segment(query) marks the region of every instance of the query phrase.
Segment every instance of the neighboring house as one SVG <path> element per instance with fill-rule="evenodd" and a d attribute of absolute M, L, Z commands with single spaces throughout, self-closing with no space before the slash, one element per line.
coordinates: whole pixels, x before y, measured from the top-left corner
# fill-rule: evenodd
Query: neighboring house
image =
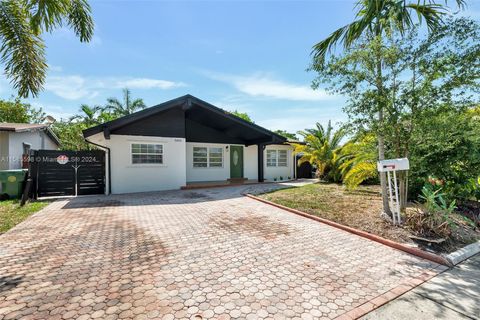
<path fill-rule="evenodd" d="M 115 120 L 84 130 L 85 139 L 108 151 L 107 180 L 111 193 L 121 193 L 177 189 L 196 182 L 225 181 L 256 181 L 290 179 L 294 178 L 294 168 L 293 147 L 287 143 L 285 138 L 255 124 L 246 121 L 228 112 L 190 95 L 186 95 L 178 98 Z"/>
<path fill-rule="evenodd" d="M 5 123 L 0 123 L 0 170 L 17 169 L 22 168 L 23 155 L 28 155 L 30 150 L 46 149 L 47 150 L 57 150 L 60 144 L 59 140 L 51 130 L 47 124 Z"/>

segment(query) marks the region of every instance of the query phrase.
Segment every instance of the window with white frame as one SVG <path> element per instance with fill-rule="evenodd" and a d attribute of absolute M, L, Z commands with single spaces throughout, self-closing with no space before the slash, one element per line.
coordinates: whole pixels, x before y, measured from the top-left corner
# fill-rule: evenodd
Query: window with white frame
<path fill-rule="evenodd" d="M 193 167 L 198 168 L 218 168 L 223 167 L 223 147 L 193 147 Z"/>
<path fill-rule="evenodd" d="M 277 165 L 277 154 L 276 150 L 267 150 L 267 167 L 276 167 Z"/>
<path fill-rule="evenodd" d="M 137 143 L 131 143 L 131 158 L 132 164 L 163 164 L 163 144 Z"/>
<path fill-rule="evenodd" d="M 287 150 L 277 150 L 277 166 L 280 167 L 286 167 L 287 165 Z"/>
<path fill-rule="evenodd" d="M 208 148 L 204 147 L 194 147 L 193 150 L 193 167 L 201 168 L 206 167 L 204 168 L 208 167 Z"/>
<path fill-rule="evenodd" d="M 287 165 L 287 150 L 267 150 L 266 153 L 267 159 L 266 163 L 267 167 L 286 167 Z"/>
<path fill-rule="evenodd" d="M 211 147 L 213 148 L 209 148 L 209 167 L 223 167 L 223 148 L 215 147 Z"/>

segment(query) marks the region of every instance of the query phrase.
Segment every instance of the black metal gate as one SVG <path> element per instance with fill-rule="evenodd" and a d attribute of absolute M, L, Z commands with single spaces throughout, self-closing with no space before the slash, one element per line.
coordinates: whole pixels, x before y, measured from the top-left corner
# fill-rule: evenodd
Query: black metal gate
<path fill-rule="evenodd" d="M 300 165 L 297 165 L 297 178 L 312 178 L 313 174 L 312 173 L 312 165 L 308 162 L 304 162 Z"/>
<path fill-rule="evenodd" d="M 35 197 L 54 196 L 71 196 L 80 195 L 101 194 L 105 193 L 105 152 L 99 150 L 91 151 L 67 151 L 40 150 L 31 152 L 30 163 L 31 176 L 34 180 L 35 191 Z"/>

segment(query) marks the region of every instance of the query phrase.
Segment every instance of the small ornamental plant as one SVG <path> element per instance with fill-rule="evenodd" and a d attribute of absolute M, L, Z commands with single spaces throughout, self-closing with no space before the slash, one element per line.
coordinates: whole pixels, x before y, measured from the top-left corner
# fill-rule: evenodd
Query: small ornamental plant
<path fill-rule="evenodd" d="M 422 193 L 418 196 L 422 202 L 417 204 L 416 209 L 411 212 L 407 212 L 405 221 L 406 227 L 410 229 L 417 234 L 424 237 L 435 238 L 442 238 L 447 239 L 451 237 L 456 225 L 451 216 L 456 208 L 456 202 L 454 201 L 447 203 L 445 196 L 441 191 L 442 189 L 435 190 L 430 181 L 422 189 Z"/>

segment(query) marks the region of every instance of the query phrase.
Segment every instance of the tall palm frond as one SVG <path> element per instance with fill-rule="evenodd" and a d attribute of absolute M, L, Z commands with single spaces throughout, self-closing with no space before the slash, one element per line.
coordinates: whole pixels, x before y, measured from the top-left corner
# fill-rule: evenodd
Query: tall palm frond
<path fill-rule="evenodd" d="M 87 0 L 27 0 L 24 1 L 26 10 L 30 13 L 30 17 L 29 21 L 32 29 L 37 35 L 43 32 L 50 32 L 59 27 L 61 27 L 65 24 L 72 28 L 74 32 L 81 42 L 85 42 L 90 41 L 93 36 L 94 24 L 91 14 L 91 8 Z"/>
<path fill-rule="evenodd" d="M 17 91 L 20 97 L 26 97 L 30 94 L 36 97 L 42 89 L 46 78 L 47 67 L 44 41 L 40 36 L 43 31 L 50 32 L 64 24 L 72 28 L 82 42 L 90 41 L 93 35 L 94 26 L 90 6 L 86 0 L 1 0 L 0 5 L 0 61 L 5 67 L 5 73 Z"/>
<path fill-rule="evenodd" d="M 349 189 L 354 189 L 365 180 L 377 177 L 378 173 L 376 164 L 377 160 L 376 137 L 372 134 L 367 134 L 351 140 L 344 145 L 338 156 L 338 160 L 337 161 L 339 169 L 344 185 Z"/>
<path fill-rule="evenodd" d="M 107 103 L 104 110 L 109 110 L 118 115 L 127 115 L 135 112 L 146 107 L 142 99 L 138 98 L 132 100 L 130 90 L 126 87 L 123 91 L 123 102 L 121 102 L 116 98 L 112 97 L 107 99 Z"/>
<path fill-rule="evenodd" d="M 351 168 L 346 174 L 343 178 L 343 183 L 348 189 L 352 190 L 356 188 L 363 182 L 367 180 L 378 176 L 376 163 L 368 162 L 360 162 L 351 167 Z"/>
<path fill-rule="evenodd" d="M 28 12 L 16 1 L 0 1 L 0 39 L 2 43 L 0 49 L 0 60 L 4 67 L 4 71 L 7 77 L 11 79 L 13 86 L 18 92 L 20 97 L 26 97 L 30 91 L 35 95 L 43 89 L 47 69 L 47 65 L 45 55 L 45 46 L 42 39 L 33 33 L 28 22 Z"/>
<path fill-rule="evenodd" d="M 425 21 L 427 28 L 431 30 L 437 27 L 441 22 L 442 17 L 448 12 L 447 7 L 433 0 L 418 1 L 396 0 L 359 0 L 356 5 L 357 11 L 356 16 L 356 20 L 338 29 L 332 33 L 326 38 L 313 46 L 312 54 L 316 65 L 321 66 L 324 64 L 326 56 L 341 42 L 345 48 L 349 48 L 355 42 L 366 33 L 376 37 L 381 36 L 394 30 L 398 31 L 403 34 L 407 30 L 413 27 L 416 22 L 412 17 L 416 16 L 419 22 Z M 466 4 L 466 0 L 455 0 L 458 7 L 463 8 Z"/>
<path fill-rule="evenodd" d="M 317 173 L 321 178 L 328 179 L 332 179 L 336 181 L 337 174 L 336 173 L 337 168 L 336 163 L 337 159 L 337 155 L 340 151 L 342 147 L 341 143 L 346 134 L 345 130 L 341 129 L 334 131 L 330 121 L 325 129 L 320 123 L 317 123 L 315 129 L 306 129 L 298 133 L 303 136 L 304 144 L 295 144 L 295 152 L 302 155 L 299 161 L 300 164 L 307 161 L 313 164 L 317 167 Z"/>
<path fill-rule="evenodd" d="M 89 126 L 100 123 L 98 122 L 97 115 L 98 113 L 102 108 L 98 106 L 91 107 L 85 104 L 81 104 L 80 109 L 81 114 L 78 114 L 70 118 L 70 122 L 75 121 L 83 122 L 87 125 Z"/>

